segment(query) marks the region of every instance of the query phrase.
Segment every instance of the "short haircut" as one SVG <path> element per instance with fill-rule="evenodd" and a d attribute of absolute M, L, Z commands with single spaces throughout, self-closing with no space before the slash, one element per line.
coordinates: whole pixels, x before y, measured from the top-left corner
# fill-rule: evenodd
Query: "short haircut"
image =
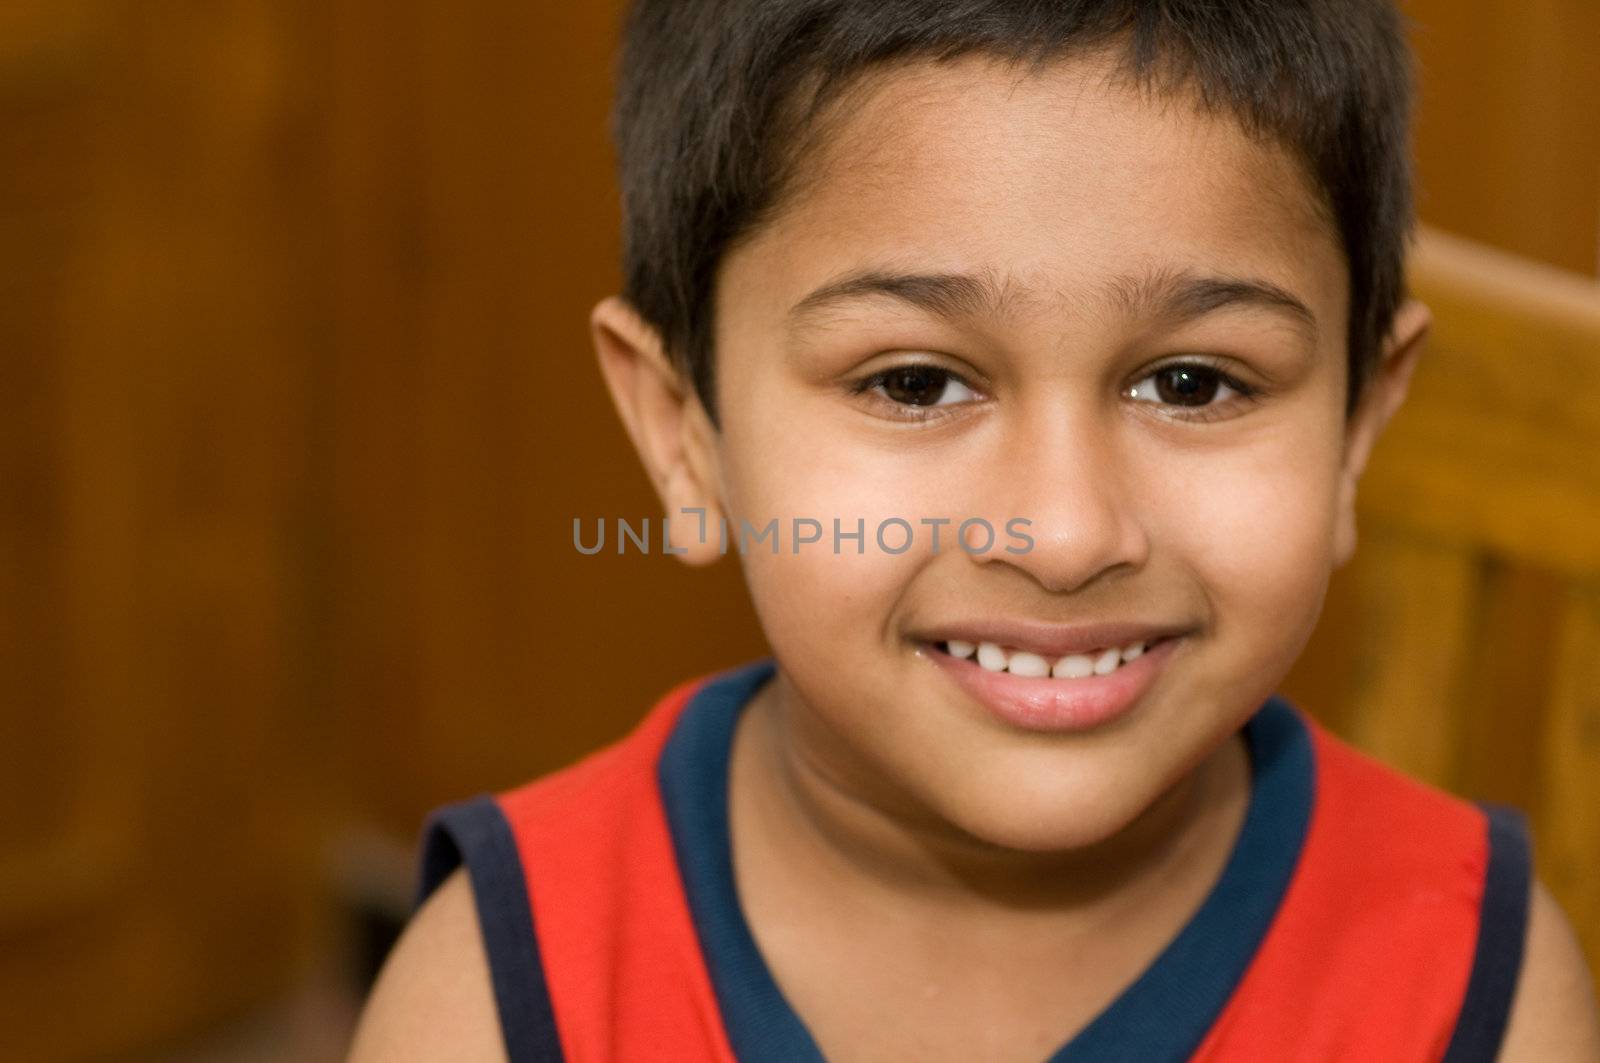
<path fill-rule="evenodd" d="M 831 99 L 861 75 L 895 62 L 981 53 L 1041 68 L 1050 61 L 1104 48 L 1119 48 L 1121 73 L 1149 90 L 1192 89 L 1207 112 L 1230 114 L 1254 137 L 1283 145 L 1305 170 L 1323 215 L 1340 237 L 1349 272 L 1347 417 L 1371 376 L 1404 290 L 1404 255 L 1413 224 L 1409 130 L 1414 77 L 1403 17 L 1390 0 L 635 0 L 624 27 L 612 124 L 622 194 L 624 295 L 661 334 L 667 353 L 716 422 L 714 345 L 715 279 L 723 256 L 776 212 L 799 172 L 807 136 Z"/>

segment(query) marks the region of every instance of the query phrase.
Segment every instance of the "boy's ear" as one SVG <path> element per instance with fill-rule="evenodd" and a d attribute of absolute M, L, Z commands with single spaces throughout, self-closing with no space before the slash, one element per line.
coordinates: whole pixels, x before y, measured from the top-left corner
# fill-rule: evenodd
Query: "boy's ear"
<path fill-rule="evenodd" d="M 1353 555 L 1357 539 L 1355 503 L 1357 485 L 1378 437 L 1405 399 L 1413 371 L 1425 347 L 1432 323 L 1431 310 L 1419 301 L 1407 298 L 1397 311 L 1379 363 L 1346 427 L 1334 548 L 1335 567 L 1342 567 Z"/>
<path fill-rule="evenodd" d="M 707 532 L 723 517 L 721 484 L 715 442 L 716 431 L 691 385 L 685 382 L 667 357 L 659 333 L 621 296 L 609 296 L 596 305 L 590 315 L 591 334 L 602 373 L 625 428 L 642 461 L 670 521 L 672 545 L 681 560 L 692 565 L 710 564 L 721 556 L 720 537 Z"/>

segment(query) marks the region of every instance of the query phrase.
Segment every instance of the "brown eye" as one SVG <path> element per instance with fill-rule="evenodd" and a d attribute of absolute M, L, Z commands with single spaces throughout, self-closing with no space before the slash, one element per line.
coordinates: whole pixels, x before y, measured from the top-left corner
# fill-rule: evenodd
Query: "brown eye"
<path fill-rule="evenodd" d="M 1219 369 L 1202 362 L 1177 362 L 1154 370 L 1125 393 L 1129 398 L 1172 407 L 1203 408 L 1222 405 L 1229 398 L 1254 396 L 1256 390 Z"/>
<path fill-rule="evenodd" d="M 1155 373 L 1156 393 L 1161 401 L 1175 405 L 1200 406 L 1208 404 L 1215 396 L 1220 383 L 1219 373 L 1205 367 L 1181 364 L 1164 368 Z"/>
<path fill-rule="evenodd" d="M 900 367 L 887 372 L 882 383 L 884 394 L 893 401 L 906 405 L 927 406 L 936 404 L 944 394 L 949 381 L 949 374 L 933 367 L 914 365 Z"/>
<path fill-rule="evenodd" d="M 854 390 L 877 392 L 899 407 L 920 408 L 954 405 L 976 398 L 971 389 L 954 373 L 934 365 L 910 363 L 882 371 L 861 382 Z"/>

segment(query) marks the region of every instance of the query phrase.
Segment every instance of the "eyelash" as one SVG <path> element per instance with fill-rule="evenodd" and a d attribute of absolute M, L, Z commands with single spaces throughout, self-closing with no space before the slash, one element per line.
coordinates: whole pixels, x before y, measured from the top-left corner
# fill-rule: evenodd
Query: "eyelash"
<path fill-rule="evenodd" d="M 1181 367 L 1203 369 L 1215 375 L 1219 383 L 1235 392 L 1234 398 L 1252 404 L 1260 399 L 1263 389 L 1246 383 L 1224 369 L 1217 363 L 1205 358 L 1189 356 L 1182 359 L 1159 365 L 1135 382 L 1134 386 L 1162 372 Z M 975 388 L 959 374 L 934 363 L 925 361 L 910 361 L 886 368 L 852 384 L 849 389 L 851 395 L 861 395 L 886 383 L 891 374 L 910 369 L 920 369 L 942 374 L 950 380 L 956 381 L 976 392 Z M 1141 404 L 1163 406 L 1170 410 L 1164 416 L 1193 423 L 1207 423 L 1219 418 L 1230 403 L 1226 401 L 1203 406 L 1187 407 L 1175 404 L 1145 402 Z M 954 411 L 947 406 L 918 406 L 895 402 L 883 396 L 893 418 L 910 422 L 924 423 L 941 419 Z M 1131 387 L 1122 391 L 1125 396 Z"/>

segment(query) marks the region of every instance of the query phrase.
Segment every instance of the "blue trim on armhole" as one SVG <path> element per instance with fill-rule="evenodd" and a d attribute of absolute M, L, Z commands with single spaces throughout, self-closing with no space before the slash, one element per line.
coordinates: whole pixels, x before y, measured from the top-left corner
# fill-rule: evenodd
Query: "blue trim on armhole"
<path fill-rule="evenodd" d="M 1245 820 L 1223 872 L 1196 914 L 1160 955 L 1110 1006 L 1049 1058 L 1047 1063 L 1135 1059 L 1143 1063 L 1181 1063 L 1199 1046 L 1237 988 L 1281 906 L 1303 849 L 1315 794 L 1315 758 L 1310 733 L 1298 710 L 1277 694 L 1266 699 L 1244 728 L 1252 766 L 1251 794 Z M 743 706 L 774 673 L 774 661 L 766 659 L 717 675 L 693 696 L 668 739 L 658 765 L 658 779 L 680 873 L 731 1047 L 740 1060 L 823 1063 L 817 1044 L 776 983 L 743 916 L 733 873 L 728 811 L 728 773 L 733 732 Z"/>
<path fill-rule="evenodd" d="M 538 948 L 524 875 L 511 828 L 493 797 L 482 795 L 438 809 L 427 818 L 422 835 L 420 871 L 415 904 L 418 908 L 457 866 L 465 862 L 473 892 L 506 1048 L 510 1063 L 561 1063 L 563 1057 Z"/>
<path fill-rule="evenodd" d="M 1473 964 L 1456 1027 L 1443 1063 L 1493 1062 L 1499 1054 L 1522 964 L 1529 907 L 1531 879 L 1531 850 L 1525 815 L 1515 807 L 1487 802 L 1476 802 L 1488 818 L 1489 857 L 1486 871 Z"/>

